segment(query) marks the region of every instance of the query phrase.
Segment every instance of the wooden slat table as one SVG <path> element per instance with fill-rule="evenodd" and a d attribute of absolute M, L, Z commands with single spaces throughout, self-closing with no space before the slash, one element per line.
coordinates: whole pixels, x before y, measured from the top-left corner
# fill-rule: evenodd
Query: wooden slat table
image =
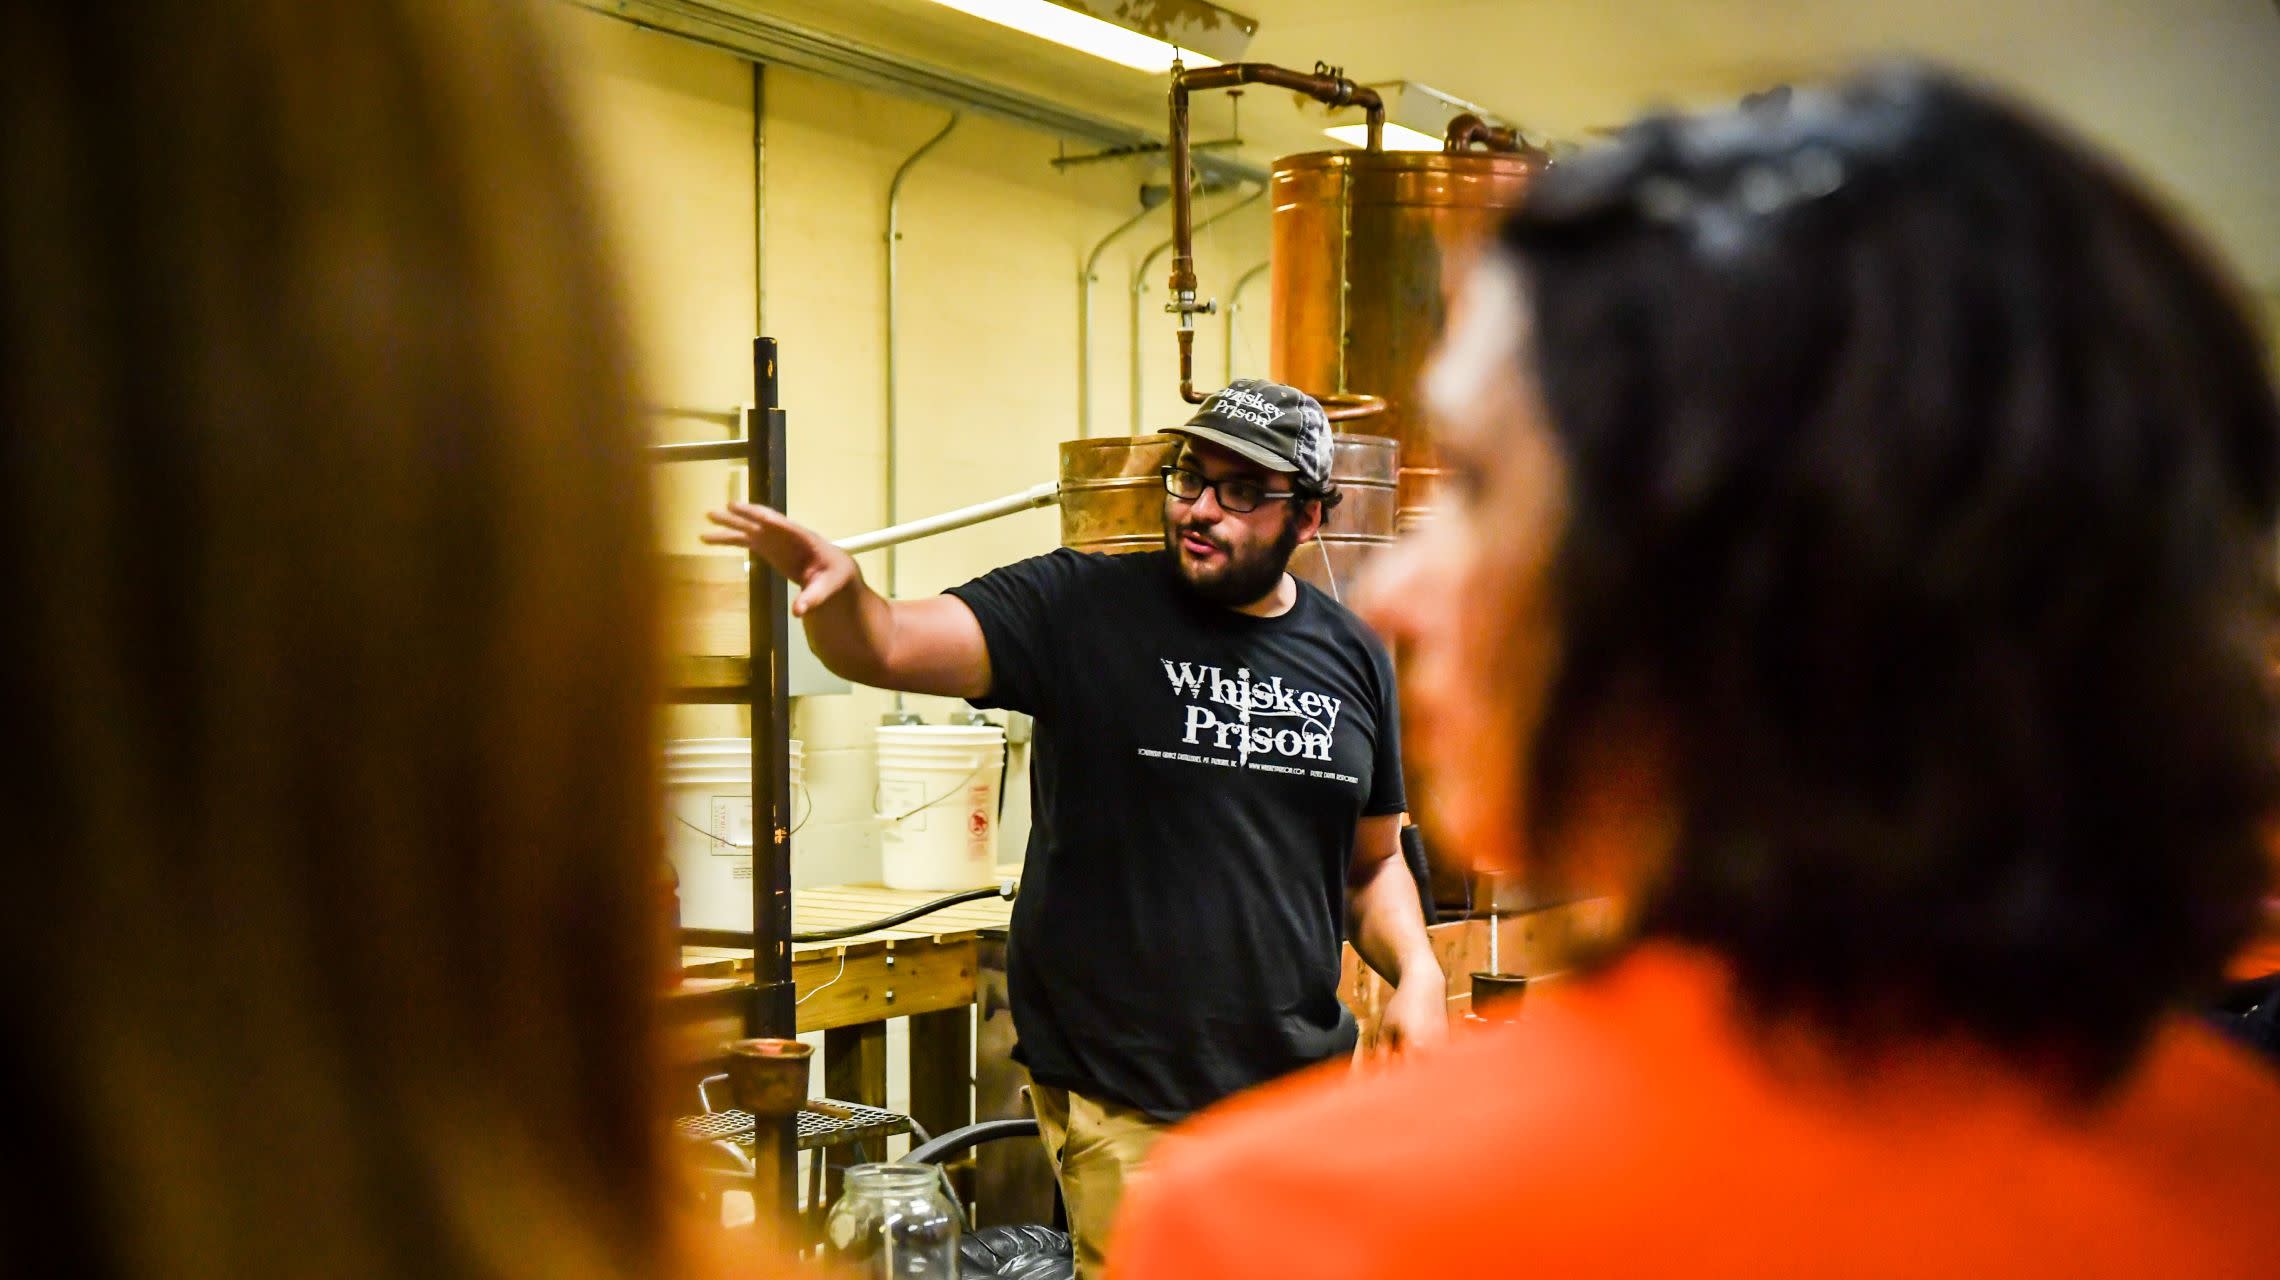
<path fill-rule="evenodd" d="M 961 1028 L 975 998 L 976 942 L 982 933 L 1006 928 L 1012 904 L 995 898 L 952 906 L 894 929 L 870 932 L 837 942 L 797 944 L 792 953 L 801 1032 L 827 1032 L 826 1070 L 833 1096 L 874 1105 L 884 1105 L 884 1019 L 913 1016 L 913 1074 L 919 1075 L 920 1039 L 944 1037 L 950 1024 L 931 1015 L 954 1013 Z M 1488 967 L 1492 927 L 1504 970 L 1538 974 L 1563 967 L 1573 937 L 1592 933 L 1608 906 L 1596 900 L 1482 920 L 1439 926 L 1430 931 L 1448 981 L 1452 1017 L 1469 1009 L 1469 974 Z M 803 931 L 836 928 L 886 916 L 941 896 L 937 893 L 870 886 L 830 886 L 805 889 L 794 894 L 794 928 Z M 734 984 L 750 977 L 750 953 L 710 948 L 684 948 L 684 986 L 693 992 Z M 1368 1031 L 1388 993 L 1348 946 L 1339 993 Z M 725 1011 L 693 1028 L 700 1040 L 716 1044 L 739 1034 L 734 1011 Z M 953 1036 L 954 1043 L 928 1047 L 962 1064 L 971 1042 Z"/>
<path fill-rule="evenodd" d="M 911 1117 L 935 1134 L 972 1121 L 971 1062 L 981 939 L 1008 927 L 1012 904 L 998 897 L 952 906 L 894 929 L 869 932 L 836 942 L 796 944 L 792 951 L 800 1031 L 825 1033 L 823 1095 L 878 1108 L 887 1105 L 886 1020 L 910 1016 Z M 1490 967 L 1491 948 L 1504 971 L 1541 975 L 1564 967 L 1577 939 L 1591 935 L 1603 923 L 1608 904 L 1594 901 L 1438 926 L 1430 932 L 1447 979 L 1451 1015 L 1460 1018 L 1469 1009 L 1470 973 Z M 719 1046 L 741 1034 L 741 1006 L 722 995 L 750 981 L 750 952 L 684 947 L 684 991 L 700 1015 L 679 1019 L 688 1037 L 684 1059 L 694 1066 L 716 1058 Z M 938 893 L 859 886 L 812 887 L 794 893 L 794 929 L 801 931 L 833 929 L 887 916 L 942 896 Z M 1347 946 L 1339 994 L 1371 1036 L 1389 990 Z"/>
<path fill-rule="evenodd" d="M 939 1011 L 973 1003 L 972 942 L 981 932 L 1006 928 L 1012 904 L 993 898 L 949 907 L 894 929 L 867 932 L 838 942 L 794 944 L 793 971 L 799 1002 L 798 1029 L 803 1032 L 840 1028 L 892 1017 Z M 794 930 L 804 932 L 846 927 L 902 911 L 942 896 L 939 892 L 889 889 L 875 886 L 813 887 L 794 893 Z M 749 979 L 751 956 L 746 950 L 683 948 L 683 975 L 688 980 Z"/>

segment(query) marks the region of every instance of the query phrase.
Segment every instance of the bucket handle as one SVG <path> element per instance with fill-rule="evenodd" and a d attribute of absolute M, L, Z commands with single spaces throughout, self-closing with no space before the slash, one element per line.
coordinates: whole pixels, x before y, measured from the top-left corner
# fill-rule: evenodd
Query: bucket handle
<path fill-rule="evenodd" d="M 795 801 L 806 801 L 806 812 L 797 814 L 786 836 L 797 834 L 807 823 L 813 812 L 813 801 L 805 784 L 794 791 Z M 741 843 L 723 840 L 708 829 L 700 827 L 675 813 L 671 815 L 673 819 L 691 830 L 735 849 L 750 850 L 756 846 L 750 842 Z"/>
<path fill-rule="evenodd" d="M 879 812 L 880 790 L 875 786 L 872 808 L 879 821 L 893 824 L 938 805 L 956 795 L 981 772 L 984 766 L 978 763 L 947 791 L 903 813 L 891 816 Z"/>

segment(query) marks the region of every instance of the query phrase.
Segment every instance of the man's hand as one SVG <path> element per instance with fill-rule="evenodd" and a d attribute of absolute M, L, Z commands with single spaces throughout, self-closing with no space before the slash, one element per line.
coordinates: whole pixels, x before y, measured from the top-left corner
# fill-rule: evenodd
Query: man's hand
<path fill-rule="evenodd" d="M 1348 874 L 1352 924 L 1350 940 L 1367 966 L 1395 989 L 1384 1007 L 1369 1051 L 1373 1058 L 1435 1047 L 1447 1039 L 1446 982 L 1426 929 L 1417 886 L 1399 850 L 1400 815 L 1363 817 L 1357 825 L 1354 851 Z"/>
<path fill-rule="evenodd" d="M 1383 1008 L 1374 1049 L 1379 1056 L 1434 1049 L 1449 1038 L 1445 979 L 1436 964 L 1425 963 L 1405 969 L 1404 976 Z"/>
<path fill-rule="evenodd" d="M 707 513 L 718 530 L 701 535 L 706 544 L 744 547 L 792 585 L 795 594 L 789 612 L 802 620 L 810 648 L 830 671 L 853 682 L 912 692 L 975 699 L 988 694 L 993 682 L 987 646 L 976 616 L 964 602 L 949 594 L 900 603 L 886 601 L 866 584 L 852 556 L 831 541 L 764 505 L 740 503 Z"/>
<path fill-rule="evenodd" d="M 810 610 L 831 600 L 859 577 L 853 557 L 824 537 L 761 504 L 738 503 L 708 512 L 706 517 L 723 531 L 701 534 L 701 540 L 707 544 L 743 547 L 770 566 L 797 590 L 789 610 L 794 617 L 804 617 Z"/>

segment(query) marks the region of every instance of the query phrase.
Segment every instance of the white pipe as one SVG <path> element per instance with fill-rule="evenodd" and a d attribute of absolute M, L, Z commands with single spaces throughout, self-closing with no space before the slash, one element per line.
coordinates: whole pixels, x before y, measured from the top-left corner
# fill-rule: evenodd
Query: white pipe
<path fill-rule="evenodd" d="M 1096 269 L 1102 253 L 1109 244 L 1134 228 L 1154 210 L 1145 206 L 1139 212 L 1107 233 L 1092 249 L 1079 273 L 1078 282 L 1078 436 L 1085 439 L 1091 436 L 1092 410 L 1091 320 L 1092 316 L 1092 285 L 1097 282 Z"/>
<path fill-rule="evenodd" d="M 1269 268 L 1270 262 L 1261 262 L 1242 274 L 1232 288 L 1223 311 L 1223 328 L 1225 347 L 1225 384 L 1231 384 L 1237 377 L 1234 364 L 1237 320 L 1240 313 L 1240 299 L 1245 286 L 1254 278 Z"/>
<path fill-rule="evenodd" d="M 955 110 L 937 132 L 902 162 L 892 177 L 887 198 L 885 244 L 884 359 L 883 504 L 890 526 L 899 517 L 897 356 L 898 350 L 896 318 L 899 280 L 900 197 L 904 181 L 914 166 L 949 137 L 962 118 Z M 898 565 L 891 551 L 885 561 L 884 586 L 890 599 L 895 594 Z"/>
<path fill-rule="evenodd" d="M 1146 434 L 1143 424 L 1143 376 L 1141 363 L 1143 300 L 1147 290 L 1146 277 L 1159 256 L 1174 245 L 1174 240 L 1166 240 L 1155 247 L 1145 256 L 1133 274 L 1131 287 L 1130 374 L 1130 435 Z M 1262 183 L 1255 186 L 1249 194 L 1193 224 L 1190 234 L 1191 245 L 1195 234 L 1257 201 L 1267 192 L 1267 185 Z"/>
<path fill-rule="evenodd" d="M 1020 511 L 1055 504 L 1059 497 L 1058 481 L 1047 481 L 1015 494 L 839 540 L 835 544 L 850 553 L 862 553 L 981 523 Z"/>
<path fill-rule="evenodd" d="M 915 165 L 949 137 L 961 121 L 961 113 L 953 110 L 939 131 L 903 161 L 892 177 L 887 198 L 885 235 L 883 493 L 884 515 L 891 526 L 899 517 L 897 356 L 898 344 L 896 320 L 899 278 L 900 196 L 905 179 Z M 884 559 L 883 584 L 887 598 L 894 598 L 900 577 L 896 554 L 890 547 Z M 897 689 L 892 697 L 896 715 L 902 714 L 906 694 Z"/>

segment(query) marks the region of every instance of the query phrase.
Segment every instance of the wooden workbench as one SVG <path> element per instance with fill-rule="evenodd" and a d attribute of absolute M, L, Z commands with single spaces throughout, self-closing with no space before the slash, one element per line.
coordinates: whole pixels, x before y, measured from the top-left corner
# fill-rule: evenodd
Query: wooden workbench
<path fill-rule="evenodd" d="M 792 949 L 800 1032 L 819 1031 L 972 1004 L 974 993 L 973 940 L 985 931 L 1005 929 L 1012 909 L 1008 901 L 992 898 L 949 907 L 895 929 L 868 932 L 839 942 L 795 944 Z M 803 889 L 794 893 L 794 931 L 828 930 L 880 918 L 941 897 L 941 892 L 888 889 L 876 886 L 831 886 Z M 683 947 L 684 980 L 750 980 L 750 951 Z"/>
<path fill-rule="evenodd" d="M 885 1021 L 911 1016 L 911 1090 L 913 1114 L 933 1133 L 968 1122 L 972 1112 L 967 1090 L 981 937 L 1007 928 L 1012 904 L 993 898 L 952 906 L 894 929 L 869 932 L 836 942 L 797 944 L 792 950 L 800 1032 L 826 1033 L 824 1092 L 844 1101 L 886 1105 Z M 1429 932 L 1445 973 L 1452 1018 L 1469 1010 L 1470 974 L 1493 967 L 1534 975 L 1564 968 L 1575 941 L 1599 928 L 1608 904 L 1596 901 L 1437 926 Z M 802 889 L 793 895 L 795 930 L 825 930 L 880 918 L 940 897 L 940 893 L 869 886 L 833 886 Z M 684 988 L 694 992 L 731 989 L 750 980 L 750 952 L 706 948 L 684 948 Z M 1339 993 L 1370 1036 L 1388 991 L 1347 946 Z M 686 1024 L 693 1059 L 710 1058 L 714 1047 L 741 1033 L 734 1010 Z"/>
<path fill-rule="evenodd" d="M 894 929 L 872 931 L 834 942 L 794 944 L 792 954 L 799 1032 L 825 1032 L 823 1095 L 843 1101 L 884 1108 L 887 1097 L 885 1031 L 887 1019 L 909 1016 L 911 1116 L 933 1134 L 960 1127 L 973 1119 L 970 1083 L 979 941 L 985 932 L 1004 930 L 1010 918 L 1011 902 L 992 897 L 949 907 Z M 885 917 L 944 896 L 940 891 L 898 890 L 875 886 L 827 886 L 794 891 L 793 929 L 802 932 L 827 930 Z M 683 948 L 683 994 L 702 995 L 741 987 L 751 979 L 751 952 L 709 948 Z M 718 1046 L 742 1034 L 740 1012 L 717 1005 L 706 1017 L 675 1020 L 682 1060 L 699 1066 L 718 1056 Z"/>

